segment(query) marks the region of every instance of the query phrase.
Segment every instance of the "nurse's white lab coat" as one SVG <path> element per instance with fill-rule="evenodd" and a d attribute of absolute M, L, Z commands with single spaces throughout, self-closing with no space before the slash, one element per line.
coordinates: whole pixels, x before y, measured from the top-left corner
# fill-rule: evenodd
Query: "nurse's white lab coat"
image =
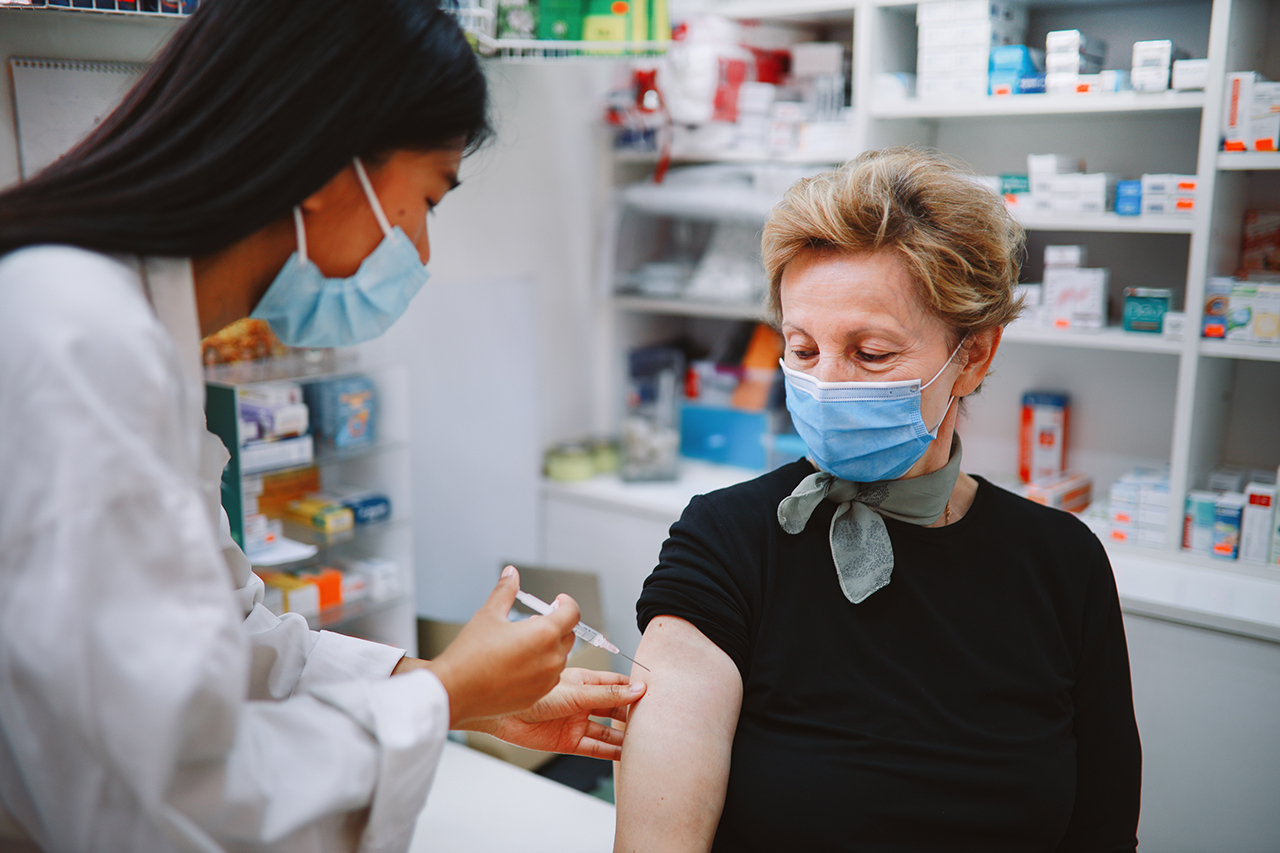
<path fill-rule="evenodd" d="M 217 492 L 227 450 L 205 428 L 193 278 L 188 260 L 119 258 L 67 247 L 26 248 L 0 258 L 0 820 L 48 850 L 404 850 L 424 801 L 449 727 L 448 698 L 439 680 L 425 670 L 387 679 L 403 651 L 308 628 L 302 616 L 275 617 L 261 605 L 262 584 L 230 537 Z"/>

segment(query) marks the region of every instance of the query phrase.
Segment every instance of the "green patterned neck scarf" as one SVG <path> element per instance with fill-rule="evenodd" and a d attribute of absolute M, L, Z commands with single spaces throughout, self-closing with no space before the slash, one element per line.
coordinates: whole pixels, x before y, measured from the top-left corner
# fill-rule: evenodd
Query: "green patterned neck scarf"
<path fill-rule="evenodd" d="M 953 434 L 950 460 L 942 469 L 919 477 L 864 483 L 851 482 L 822 471 L 807 476 L 778 507 L 778 521 L 786 533 L 797 534 L 804 530 L 811 516 L 822 500 L 829 500 L 839 504 L 830 524 L 830 545 L 841 589 L 850 602 L 857 604 L 888 584 L 894 565 L 892 545 L 882 515 L 923 527 L 935 523 L 943 514 L 960 473 L 961 447 L 959 436 Z"/>

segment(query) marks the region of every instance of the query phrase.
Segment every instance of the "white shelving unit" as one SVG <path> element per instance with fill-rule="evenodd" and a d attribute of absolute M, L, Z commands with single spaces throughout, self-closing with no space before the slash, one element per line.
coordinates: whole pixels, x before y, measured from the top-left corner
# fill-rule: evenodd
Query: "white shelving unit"
<path fill-rule="evenodd" d="M 1074 466 L 1093 475 L 1099 498 L 1122 471 L 1142 465 L 1169 465 L 1173 499 L 1163 548 L 1113 548 L 1119 578 L 1139 577 L 1154 564 L 1201 573 L 1219 585 L 1218 601 L 1240 601 L 1240 624 L 1254 624 L 1256 636 L 1280 637 L 1280 569 L 1191 556 L 1181 551 L 1182 494 L 1203 486 L 1212 467 L 1228 462 L 1275 469 L 1280 455 L 1280 347 L 1202 340 L 1198 337 L 1206 278 L 1236 270 L 1244 210 L 1280 207 L 1280 154 L 1219 152 L 1219 126 L 1226 72 L 1257 69 L 1273 80 L 1280 76 L 1280 4 L 1275 0 L 1196 0 L 1175 6 L 1145 0 L 1120 6 L 1087 0 L 1070 4 L 1031 1 L 1028 44 L 1043 43 L 1046 31 L 1075 27 L 1109 41 L 1108 68 L 1126 68 L 1133 40 L 1168 37 L 1211 64 L 1206 91 L 1073 96 L 1030 95 L 941 102 L 872 100 L 875 73 L 916 70 L 915 2 L 801 0 L 795 3 L 727 2 L 715 7 L 725 15 L 851 28 L 856 142 L 846 156 L 883 145 L 910 143 L 932 146 L 965 159 L 981 173 L 1024 172 L 1026 154 L 1055 152 L 1083 156 L 1090 169 L 1135 177 L 1145 172 L 1197 173 L 1199 208 L 1187 217 L 1056 216 L 1018 215 L 1028 232 L 1029 255 L 1023 279 L 1039 280 L 1044 244 L 1081 242 L 1089 248 L 1089 265 L 1112 269 L 1111 299 L 1117 310 L 1124 286 L 1168 286 L 1187 313 L 1187 335 L 1179 340 L 1109 328 L 1089 333 L 1011 326 L 985 392 L 971 400 L 964 425 L 967 469 L 998 477 L 1010 473 L 1017 461 L 1017 401 L 1023 390 L 1050 387 L 1072 393 Z M 603 342 L 616 377 L 625 348 L 680 333 L 708 339 L 728 321 L 759 319 L 761 308 L 613 294 L 613 275 L 635 266 L 634 249 L 617 245 L 601 279 L 609 331 Z M 618 193 L 619 216 L 761 223 L 778 198 L 750 191 L 631 185 Z M 1195 620 L 1196 603 L 1181 595 L 1157 602 L 1140 598 L 1160 585 L 1135 584 L 1133 606 L 1184 609 Z M 1234 592 L 1236 585 L 1259 585 L 1272 592 L 1262 610 L 1243 604 L 1257 596 Z M 1235 619 L 1224 610 L 1210 622 Z"/>

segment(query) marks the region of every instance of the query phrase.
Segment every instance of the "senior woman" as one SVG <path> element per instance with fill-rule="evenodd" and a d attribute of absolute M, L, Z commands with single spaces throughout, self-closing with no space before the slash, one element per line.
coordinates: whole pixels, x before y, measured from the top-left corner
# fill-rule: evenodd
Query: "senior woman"
<path fill-rule="evenodd" d="M 1022 233 L 999 199 L 938 154 L 890 148 L 795 185 L 771 215 L 762 238 L 772 309 L 784 337 L 787 406 L 812 455 L 747 483 L 695 498 L 675 525 L 637 604 L 648 693 L 631 712 L 618 781 L 617 850 L 816 851 L 1134 851 L 1141 766 L 1123 626 L 1114 581 L 1103 547 L 1081 522 L 962 472 L 957 402 L 977 391 L 994 360 L 1004 325 L 1014 319 Z"/>

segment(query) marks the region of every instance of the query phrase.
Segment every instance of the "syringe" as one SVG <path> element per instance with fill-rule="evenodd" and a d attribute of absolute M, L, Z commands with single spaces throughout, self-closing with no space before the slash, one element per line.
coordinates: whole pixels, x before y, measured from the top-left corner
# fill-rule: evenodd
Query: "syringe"
<path fill-rule="evenodd" d="M 600 632 L 579 621 L 573 631 L 576 636 L 585 642 L 602 649 L 621 656 L 647 671 L 649 669 L 623 653 Z M 541 615 L 546 615 L 552 612 L 556 607 L 520 589 L 516 594 L 516 599 Z"/>

